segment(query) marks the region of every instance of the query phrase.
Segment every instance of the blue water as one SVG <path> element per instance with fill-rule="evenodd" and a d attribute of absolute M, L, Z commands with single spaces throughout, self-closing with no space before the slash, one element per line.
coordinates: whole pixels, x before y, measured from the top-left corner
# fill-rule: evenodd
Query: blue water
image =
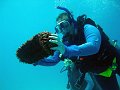
<path fill-rule="evenodd" d="M 117 39 L 120 43 L 120 28 L 119 30 L 120 22 L 120 1 L 118 0 L 0 0 L 0 90 L 68 90 L 66 89 L 67 79 L 66 72 L 61 74 L 59 72 L 63 65 L 63 62 L 61 62 L 55 66 L 51 67 L 47 67 L 39 66 L 34 67 L 34 66 L 21 63 L 19 61 L 16 57 L 16 51 L 19 46 L 27 40 L 31 38 L 31 37 L 39 32 L 47 30 L 47 31 L 54 32 L 55 20 L 57 16 L 61 11 L 56 9 L 55 6 L 59 5 L 67 7 L 73 12 L 75 18 L 79 15 L 83 14 L 87 14 L 88 16 L 92 18 L 103 27 L 105 32 L 108 34 L 111 39 Z"/>

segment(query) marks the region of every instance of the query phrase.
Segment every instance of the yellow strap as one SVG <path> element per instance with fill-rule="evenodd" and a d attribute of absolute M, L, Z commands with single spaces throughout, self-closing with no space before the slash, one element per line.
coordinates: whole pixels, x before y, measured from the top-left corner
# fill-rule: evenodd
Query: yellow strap
<path fill-rule="evenodd" d="M 116 70 L 117 66 L 116 65 L 116 56 L 113 60 L 113 64 L 111 68 L 110 67 L 105 71 L 101 73 L 97 74 L 105 77 L 111 77 L 113 69 L 114 70 Z"/>
<path fill-rule="evenodd" d="M 100 75 L 106 77 L 110 77 L 112 73 L 112 71 L 109 67 L 107 70 L 99 74 Z"/>

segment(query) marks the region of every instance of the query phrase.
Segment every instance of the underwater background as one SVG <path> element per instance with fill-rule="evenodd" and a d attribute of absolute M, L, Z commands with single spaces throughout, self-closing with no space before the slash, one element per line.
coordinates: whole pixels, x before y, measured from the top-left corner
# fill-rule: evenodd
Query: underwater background
<path fill-rule="evenodd" d="M 89 17 L 96 21 L 96 23 L 97 23 L 102 26 L 104 30 L 111 39 L 117 39 L 120 46 L 120 0 L 0 0 L 0 90 L 66 90 L 67 78 L 66 72 L 60 73 L 60 71 L 64 64 L 61 62 L 56 65 L 51 67 L 39 66 L 34 67 L 36 66 L 26 64 L 19 62 L 19 61 L 16 56 L 16 51 L 25 41 L 29 39 L 34 35 L 40 32 L 45 31 L 49 31 L 54 33 L 55 21 L 58 14 L 62 12 L 62 11 L 56 9 L 55 7 L 59 5 L 62 6 L 66 7 L 71 11 L 72 11 L 75 18 L 80 15 L 85 14 Z M 118 76 L 118 82 L 120 78 Z"/>

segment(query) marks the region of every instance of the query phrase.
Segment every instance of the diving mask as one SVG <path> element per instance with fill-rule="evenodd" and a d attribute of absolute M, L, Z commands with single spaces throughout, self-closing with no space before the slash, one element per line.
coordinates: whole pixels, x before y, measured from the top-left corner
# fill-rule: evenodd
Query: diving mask
<path fill-rule="evenodd" d="M 64 31 L 65 29 L 66 31 L 66 27 L 67 29 L 70 25 L 70 22 L 67 20 L 62 20 L 64 21 L 60 21 L 59 24 L 58 22 L 55 28 L 56 32 L 56 33 L 60 33 Z"/>

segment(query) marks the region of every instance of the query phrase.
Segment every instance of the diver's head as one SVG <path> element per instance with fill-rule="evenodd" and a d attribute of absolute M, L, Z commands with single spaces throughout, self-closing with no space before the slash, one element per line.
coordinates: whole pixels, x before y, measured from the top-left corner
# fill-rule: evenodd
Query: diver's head
<path fill-rule="evenodd" d="M 73 32 L 74 28 L 74 24 L 71 17 L 70 17 L 68 13 L 64 12 L 64 13 L 59 14 L 57 18 L 56 19 L 56 28 L 55 26 L 56 33 L 62 33 L 64 35 L 69 34 L 67 33 L 71 34 Z"/>

